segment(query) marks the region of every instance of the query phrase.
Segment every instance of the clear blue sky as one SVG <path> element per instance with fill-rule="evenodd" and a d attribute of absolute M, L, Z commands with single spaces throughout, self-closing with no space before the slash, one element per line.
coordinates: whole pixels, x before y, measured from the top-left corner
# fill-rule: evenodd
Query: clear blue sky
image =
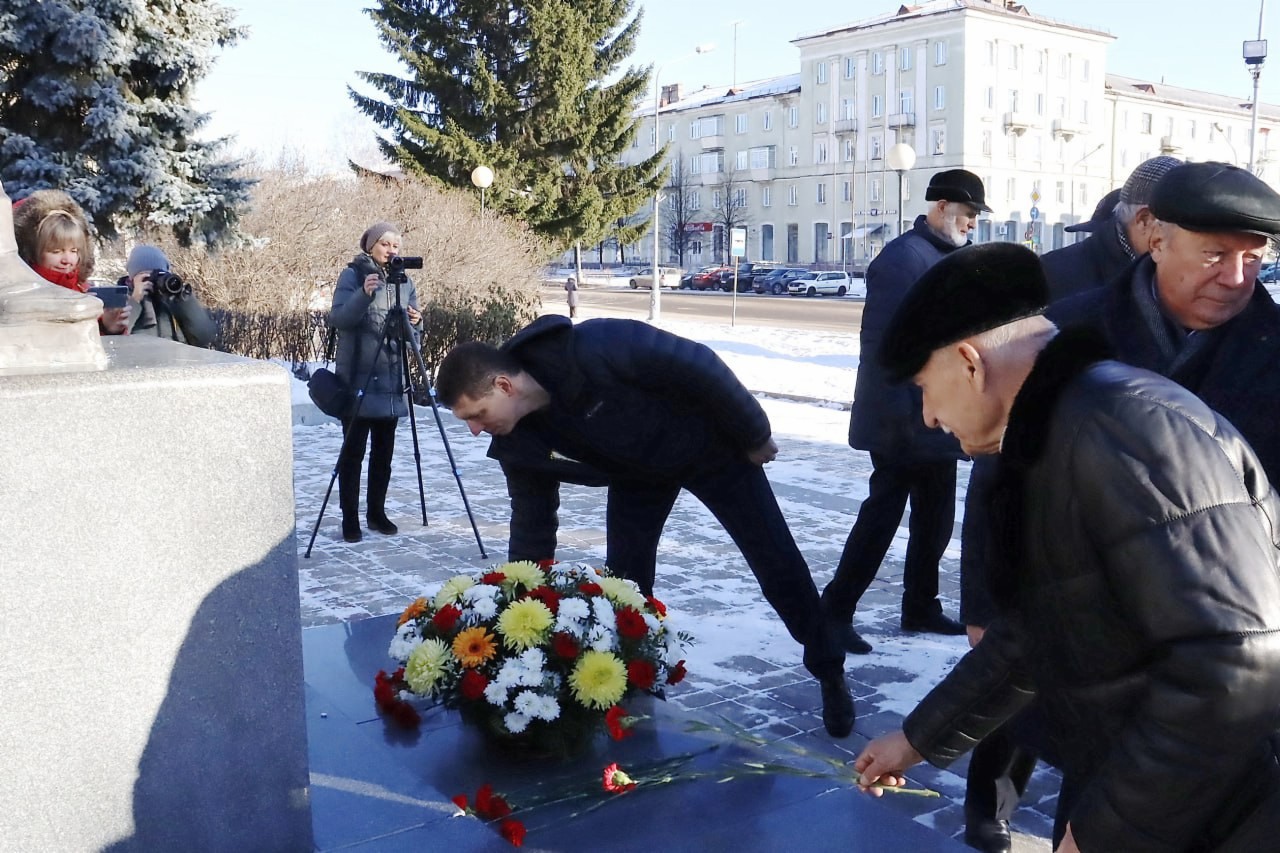
<path fill-rule="evenodd" d="M 212 73 L 196 90 L 197 107 L 211 114 L 209 133 L 235 136 L 237 147 L 275 157 L 285 146 L 301 150 L 317 165 L 342 162 L 347 151 L 367 145 L 374 129 L 352 106 L 345 87 L 358 84 L 354 71 L 394 71 L 397 66 L 376 39 L 371 21 L 362 11 L 372 0 L 221 0 L 237 12 L 237 22 L 250 28 L 249 37 L 220 55 Z M 857 0 L 847 3 L 742 0 L 689 3 L 684 0 L 637 0 L 636 8 L 643 11 L 642 31 L 633 61 L 636 65 L 660 64 L 690 54 L 697 44 L 715 43 L 715 52 L 679 61 L 662 72 L 663 83 L 682 82 L 687 89 L 731 84 L 735 72 L 734 21 L 738 21 L 736 65 L 738 82 L 797 72 L 798 50 L 788 42 L 796 36 L 896 10 L 901 0 Z M 1107 71 L 1250 99 L 1252 83 L 1241 57 L 1241 42 L 1257 36 L 1260 0 L 1026 0 L 1032 13 L 1108 32 L 1117 37 L 1108 50 Z M 1273 57 L 1261 71 L 1262 101 L 1280 104 L 1280 27 L 1280 0 L 1271 0 L 1263 27 Z"/>

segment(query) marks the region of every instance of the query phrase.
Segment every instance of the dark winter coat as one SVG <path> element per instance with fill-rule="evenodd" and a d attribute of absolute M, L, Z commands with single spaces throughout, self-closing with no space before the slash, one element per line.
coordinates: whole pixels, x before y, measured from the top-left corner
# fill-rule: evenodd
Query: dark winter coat
<path fill-rule="evenodd" d="M 849 444 L 856 449 L 888 455 L 905 464 L 945 461 L 964 458 L 957 441 L 939 430 L 928 429 L 923 422 L 920 392 L 913 384 L 891 384 L 879 364 L 878 353 L 886 327 L 902 300 L 923 273 L 956 248 L 933 233 L 923 216 L 918 216 L 911 231 L 890 241 L 868 267 L 866 275 L 867 294 L 861 324 L 859 365 L 849 429 Z"/>
<path fill-rule="evenodd" d="M 383 341 L 382 334 L 387 314 L 394 305 L 397 286 L 402 306 L 418 307 L 417 294 L 411 279 L 394 287 L 385 283 L 385 271 L 377 265 L 369 255 L 361 253 L 340 274 L 334 293 L 329 323 L 337 330 L 337 349 L 334 371 L 357 393 L 364 387 L 365 393 L 356 414 L 363 418 L 403 417 L 408 413 L 403 392 L 403 369 L 397 341 Z M 368 274 L 384 275 L 384 284 L 370 296 L 362 288 Z M 413 330 L 415 338 L 406 345 L 415 347 L 419 346 L 417 330 Z"/>
<path fill-rule="evenodd" d="M 1046 253 L 1040 258 L 1051 293 L 1051 302 L 1104 285 L 1119 276 L 1129 267 L 1133 260 L 1121 243 L 1114 214 L 1085 239 L 1072 245 Z"/>
<path fill-rule="evenodd" d="M 1096 345 L 1064 332 L 1044 350 L 1013 405 L 1002 447 L 992 513 L 1004 547 L 994 551 L 998 592 L 1012 607 L 903 723 L 909 740 L 930 762 L 945 766 L 1037 695 L 1063 762 L 1064 781 L 1058 809 L 1082 850 L 1183 851 L 1268 849 L 1280 831 L 1280 769 L 1271 739 L 1280 723 L 1280 505 L 1256 456 L 1234 427 L 1187 390 L 1153 373 L 1098 358 Z"/>
<path fill-rule="evenodd" d="M 201 305 L 193 293 L 188 292 L 177 296 L 153 296 L 146 298 L 140 303 L 132 302 L 133 310 L 129 322 L 130 334 L 152 336 L 200 347 L 208 347 L 212 345 L 216 336 L 216 324 L 206 308 Z M 127 277 L 119 282 L 127 284 Z"/>
<path fill-rule="evenodd" d="M 711 349 L 635 320 L 593 319 L 574 325 L 567 317 L 546 315 L 533 322 L 502 345 L 551 396 L 550 406 L 522 418 L 512 433 L 514 439 L 532 432 L 526 447 L 545 447 L 590 466 L 606 477 L 679 484 L 686 476 L 718 467 L 728 458 L 739 459 L 765 443 L 771 435 L 770 423 L 759 403 Z M 490 453 L 503 459 L 501 449 Z"/>

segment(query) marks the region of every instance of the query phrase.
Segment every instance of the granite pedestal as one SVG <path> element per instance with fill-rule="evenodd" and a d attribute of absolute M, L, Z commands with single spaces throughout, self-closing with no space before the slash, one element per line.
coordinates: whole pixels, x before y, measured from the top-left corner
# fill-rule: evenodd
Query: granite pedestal
<path fill-rule="evenodd" d="M 0 850 L 281 851 L 312 849 L 293 506 L 289 377 L 276 366 L 153 339 L 113 338 L 106 341 L 111 365 L 103 372 L 0 377 L 0 583 L 4 586 L 0 633 L 4 662 L 0 667 Z"/>
<path fill-rule="evenodd" d="M 458 814 L 450 798 L 490 783 L 517 808 L 553 788 L 599 789 L 604 766 L 614 762 L 629 770 L 675 756 L 694 755 L 681 773 L 699 778 L 601 800 L 578 797 L 514 814 L 529 830 L 523 848 L 532 851 L 688 851 L 692 853 L 800 850 L 811 851 L 944 853 L 968 849 L 910 818 L 911 804 L 861 795 L 848 780 L 785 774 L 743 775 L 744 762 L 776 762 L 800 769 L 830 770 L 820 756 L 776 743 L 757 747 L 725 729 L 726 723 L 650 698 L 627 702 L 628 711 L 650 715 L 630 738 L 615 743 L 602 734 L 583 755 L 566 761 L 522 758 L 495 748 L 452 712 L 430 709 L 418 730 L 405 731 L 380 719 L 372 699 L 373 675 L 394 665 L 385 652 L 397 620 L 395 615 L 305 629 L 303 634 L 316 848 L 323 851 L 394 853 L 429 850 L 500 851 L 512 849 L 492 825 Z M 697 731 L 695 723 L 711 724 L 722 731 Z"/>

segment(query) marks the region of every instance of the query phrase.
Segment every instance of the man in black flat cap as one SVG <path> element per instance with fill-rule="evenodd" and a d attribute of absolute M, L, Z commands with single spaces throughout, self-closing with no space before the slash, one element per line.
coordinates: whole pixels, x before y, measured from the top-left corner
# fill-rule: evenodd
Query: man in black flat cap
<path fill-rule="evenodd" d="M 919 393 L 912 388 L 891 386 L 874 360 L 886 323 L 918 278 L 937 262 L 966 243 L 980 211 L 988 211 L 982 181 L 971 172 L 957 168 L 935 174 L 926 190 L 927 212 L 916 219 L 912 230 L 889 242 L 869 266 L 866 275 L 867 294 L 861 325 L 861 354 L 849 429 L 850 446 L 869 452 L 873 468 L 868 495 L 862 503 L 833 578 L 822 594 L 825 613 L 842 630 L 848 652 L 869 653 L 872 647 L 851 626 L 856 605 L 877 574 L 910 499 L 909 536 L 905 558 L 901 621 L 902 630 L 962 635 L 965 627 L 943 613 L 938 597 L 938 565 L 953 532 L 957 460 L 964 458 L 953 438 L 922 428 Z"/>
<path fill-rule="evenodd" d="M 1227 420 L 1186 389 L 1162 376 L 1108 359 L 1105 344 L 1092 330 L 1059 330 L 1042 313 L 1049 293 L 1037 258 L 1022 246 L 996 243 L 962 249 L 937 264 L 918 282 L 887 327 L 880 357 L 886 374 L 922 388 L 924 422 L 954 434 L 968 454 L 1000 454 L 991 523 L 1002 535 L 994 539 L 989 568 L 1000 611 L 982 639 L 904 720 L 902 730 L 873 740 L 854 763 L 861 785 L 900 785 L 903 770 L 923 760 L 945 767 L 1036 697 L 1064 771 L 1054 836 L 1057 851 L 1245 851 L 1273 849 L 1280 830 L 1280 549 L 1280 504 L 1255 453 Z M 1183 179 L 1176 186 L 1185 191 L 1201 182 Z"/>

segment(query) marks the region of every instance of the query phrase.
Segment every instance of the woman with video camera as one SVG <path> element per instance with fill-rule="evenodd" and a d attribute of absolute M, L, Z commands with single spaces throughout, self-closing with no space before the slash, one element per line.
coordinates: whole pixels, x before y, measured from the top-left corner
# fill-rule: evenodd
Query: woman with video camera
<path fill-rule="evenodd" d="M 386 222 L 377 222 L 360 237 L 360 251 L 338 277 L 329 322 L 337 332 L 336 373 L 353 392 L 365 392 L 353 402 L 354 411 L 343 419 L 345 441 L 337 464 L 343 537 L 346 542 L 359 542 L 363 536 L 359 519 L 360 477 L 367 441 L 370 447 L 366 518 L 369 529 L 389 536 L 399 531 L 386 515 L 385 504 L 398 419 L 408 414 L 404 391 L 404 370 L 398 334 L 386 334 L 388 314 L 399 304 L 408 318 L 414 339 L 404 345 L 417 347 L 421 318 L 414 283 L 401 273 L 402 283 L 389 284 L 388 265 L 399 253 L 401 238 L 398 228 Z"/>
<path fill-rule="evenodd" d="M 134 247 L 126 261 L 126 274 L 117 284 L 129 286 L 131 309 L 125 334 L 148 334 L 207 349 L 216 337 L 216 324 L 207 310 L 196 298 L 190 285 L 171 271 L 168 259 L 161 250 L 153 246 L 140 244 Z"/>

